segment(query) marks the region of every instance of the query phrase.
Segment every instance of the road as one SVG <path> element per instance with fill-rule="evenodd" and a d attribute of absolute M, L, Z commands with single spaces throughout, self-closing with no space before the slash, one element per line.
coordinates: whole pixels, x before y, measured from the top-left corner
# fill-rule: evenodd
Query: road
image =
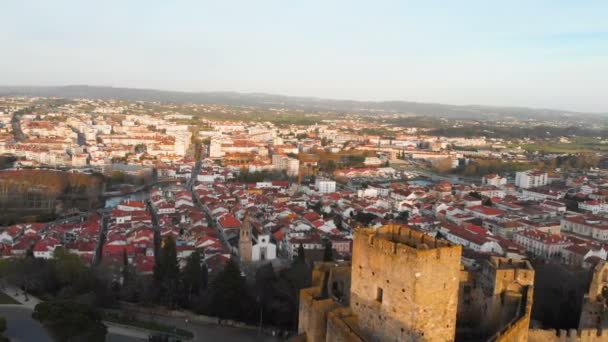
<path fill-rule="evenodd" d="M 32 308 L 27 306 L 15 304 L 17 305 L 0 305 L 0 316 L 7 318 L 7 330 L 4 335 L 14 342 L 28 342 L 32 341 L 41 342 L 53 342 L 53 340 L 48 332 L 41 323 L 32 318 Z M 148 341 L 148 334 L 141 331 L 118 326 L 108 325 L 108 332 L 106 337 L 106 341 L 111 342 L 141 342 Z"/>
<path fill-rule="evenodd" d="M 24 113 L 34 110 L 33 106 L 28 108 L 25 108 L 21 110 L 14 112 L 11 121 L 12 129 L 15 140 L 19 142 L 25 140 L 26 138 L 25 134 L 22 132 L 20 124 L 21 115 Z"/>
<path fill-rule="evenodd" d="M 101 211 L 101 224 L 99 236 L 97 245 L 95 251 L 95 257 L 92 264 L 97 265 L 101 262 L 103 254 L 103 246 L 105 242 L 107 235 L 107 231 L 109 223 L 110 217 L 110 212 L 105 211 Z"/>
<path fill-rule="evenodd" d="M 191 191 L 193 190 L 193 187 L 196 183 L 196 179 L 202 167 L 202 163 L 200 160 L 195 163 L 195 167 L 192 169 L 192 173 L 190 179 L 187 184 L 188 189 Z"/>
<path fill-rule="evenodd" d="M 265 335 L 260 335 L 258 331 L 253 329 L 240 328 L 190 321 L 186 322 L 184 318 L 180 318 L 162 315 L 143 313 L 136 313 L 136 318 L 142 321 L 155 321 L 166 325 L 170 325 L 182 329 L 190 331 L 194 334 L 193 341 L 211 341 L 234 342 L 262 342 L 281 341 L 281 339 Z"/>
<path fill-rule="evenodd" d="M 10 285 L 3 285 L 3 292 L 21 304 L 16 304 L 0 305 L 0 317 L 6 317 L 8 328 L 4 335 L 14 341 L 32 341 L 53 342 L 51 336 L 41 323 L 35 320 L 31 317 L 36 305 L 42 301 L 30 295 L 27 300 L 22 291 Z M 147 341 L 148 334 L 140 329 L 132 328 L 132 329 L 127 326 L 119 326 L 109 323 L 104 323 L 108 328 L 108 333 L 106 337 L 106 341 L 113 342 L 130 342 Z"/>
<path fill-rule="evenodd" d="M 31 308 L 21 305 L 0 305 L 0 316 L 7 318 L 7 331 L 3 334 L 12 341 L 19 342 L 37 341 L 38 342 L 53 342 L 51 337 L 42 325 L 31 317 L 33 311 Z"/>

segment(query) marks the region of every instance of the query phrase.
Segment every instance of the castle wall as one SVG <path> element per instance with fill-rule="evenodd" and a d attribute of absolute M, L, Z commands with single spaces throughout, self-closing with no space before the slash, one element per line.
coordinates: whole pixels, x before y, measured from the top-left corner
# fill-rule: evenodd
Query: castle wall
<path fill-rule="evenodd" d="M 521 301 L 532 303 L 532 297 L 524 299 L 524 288 L 528 286 L 532 286 L 534 281 L 534 273 L 530 265 L 526 265 L 525 262 L 520 263 L 514 262 L 510 259 L 494 258 L 485 266 L 482 276 L 487 280 L 483 290 L 485 294 L 489 296 L 487 300 L 487 309 L 482 315 L 482 329 L 491 333 L 497 331 L 511 323 L 513 319 L 519 315 L 518 308 Z M 527 314 L 529 317 L 531 310 L 531 306 Z"/>
<path fill-rule="evenodd" d="M 483 339 L 491 336 L 495 339 L 500 336 L 504 341 L 524 341 L 530 319 L 534 278 L 534 271 L 529 263 L 525 261 L 515 261 L 505 258 L 492 257 L 483 264 L 481 270 L 472 272 L 462 271 L 459 298 L 458 323 L 458 337 L 462 338 L 466 336 L 470 338 Z M 523 331 L 523 335 L 519 333 Z"/>
<path fill-rule="evenodd" d="M 385 226 L 379 230 L 377 235 L 369 230 L 358 230 L 355 234 L 353 249 L 351 295 L 351 309 L 358 320 L 362 333 L 373 340 L 410 340 L 453 341 L 455 335 L 460 269 L 461 246 L 452 246 L 401 226 Z"/>
<path fill-rule="evenodd" d="M 312 276 L 312 283 L 313 287 L 300 290 L 298 333 L 306 336 L 306 340 L 310 342 L 325 341 L 327 332 L 328 320 L 327 316 L 330 311 L 343 305 L 348 305 L 348 296 L 350 292 L 350 264 L 346 263 L 342 264 L 329 262 L 325 263 L 317 263 L 313 269 Z M 340 284 L 338 292 L 334 283 Z"/>
<path fill-rule="evenodd" d="M 552 330 L 530 329 L 529 333 L 528 342 L 608 342 L 608 331 L 592 329 L 573 330 L 559 330 L 561 331 Z"/>
<path fill-rule="evenodd" d="M 363 342 L 364 340 L 353 327 L 357 325 L 357 318 L 354 316 L 349 308 L 339 308 L 334 310 L 328 314 L 327 331 L 326 342 Z M 352 324 L 348 324 L 350 320 Z"/>
<path fill-rule="evenodd" d="M 529 338 L 529 330 L 530 320 L 533 298 L 533 286 L 527 286 L 521 295 L 517 311 L 510 321 L 500 327 L 500 331 L 490 338 L 489 341 L 504 342 L 526 342 Z"/>
<path fill-rule="evenodd" d="M 594 328 L 603 329 L 608 328 L 608 312 L 605 308 L 608 304 L 608 264 L 604 263 L 600 263 L 595 267 L 591 282 L 587 293 L 584 297 L 579 324 L 579 329 L 589 329 Z"/>
<path fill-rule="evenodd" d="M 327 312 L 339 306 L 332 298 L 320 299 L 315 299 L 321 292 L 321 288 L 310 288 L 301 290 L 300 295 L 299 315 L 298 334 L 306 333 L 306 341 L 310 342 L 325 341 L 326 337 L 327 317 Z"/>

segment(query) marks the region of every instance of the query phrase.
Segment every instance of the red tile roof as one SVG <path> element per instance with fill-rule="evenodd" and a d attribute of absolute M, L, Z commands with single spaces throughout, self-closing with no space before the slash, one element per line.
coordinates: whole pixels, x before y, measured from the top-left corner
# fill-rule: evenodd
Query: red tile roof
<path fill-rule="evenodd" d="M 487 216 L 497 216 L 505 214 L 505 212 L 499 209 L 482 205 L 477 205 L 479 206 L 473 206 L 466 208 L 466 210 L 473 211 L 480 213 Z"/>
<path fill-rule="evenodd" d="M 227 229 L 236 228 L 240 228 L 242 223 L 231 214 L 227 214 L 225 215 L 224 215 L 218 220 L 220 225 L 224 228 Z"/>

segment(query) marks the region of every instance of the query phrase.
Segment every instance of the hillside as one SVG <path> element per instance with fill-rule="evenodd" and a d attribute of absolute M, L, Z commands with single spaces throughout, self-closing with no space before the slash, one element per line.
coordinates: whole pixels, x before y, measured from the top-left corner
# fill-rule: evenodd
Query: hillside
<path fill-rule="evenodd" d="M 326 111 L 349 112 L 364 114 L 389 114 L 394 113 L 458 119 L 499 120 L 511 119 L 553 121 L 551 120 L 579 121 L 583 119 L 592 122 L 605 121 L 606 117 L 598 114 L 572 112 L 563 110 L 526 108 L 520 107 L 499 107 L 475 105 L 469 105 L 463 106 L 403 101 L 392 101 L 380 102 L 324 99 L 307 97 L 297 97 L 256 93 L 216 92 L 184 92 L 144 89 L 73 85 L 75 86 L 27 87 L 17 86 L 0 86 L 0 95 L 14 95 L 73 98 L 86 98 L 152 101 L 181 103 L 220 104 L 238 106 L 255 106 L 263 108 L 279 107 L 311 111 Z"/>

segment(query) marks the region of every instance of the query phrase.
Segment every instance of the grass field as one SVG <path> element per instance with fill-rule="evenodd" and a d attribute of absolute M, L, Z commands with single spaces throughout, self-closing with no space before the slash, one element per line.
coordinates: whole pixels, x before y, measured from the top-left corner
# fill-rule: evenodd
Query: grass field
<path fill-rule="evenodd" d="M 602 144 L 598 139 L 583 137 L 579 137 L 571 139 L 571 143 L 563 143 L 556 139 L 552 140 L 539 141 L 534 143 L 518 145 L 524 149 L 530 151 L 543 151 L 549 153 L 568 153 L 591 152 L 608 152 L 608 144 Z"/>
<path fill-rule="evenodd" d="M 172 334 L 187 338 L 192 338 L 193 336 L 192 332 L 174 327 L 172 326 L 150 321 L 141 321 L 128 317 L 115 314 L 106 313 L 103 318 L 105 321 L 121 324 L 140 328 L 158 332 Z"/>
<path fill-rule="evenodd" d="M 7 304 L 21 304 L 15 300 L 14 299 L 3 292 L 0 291 L 0 305 Z"/>

